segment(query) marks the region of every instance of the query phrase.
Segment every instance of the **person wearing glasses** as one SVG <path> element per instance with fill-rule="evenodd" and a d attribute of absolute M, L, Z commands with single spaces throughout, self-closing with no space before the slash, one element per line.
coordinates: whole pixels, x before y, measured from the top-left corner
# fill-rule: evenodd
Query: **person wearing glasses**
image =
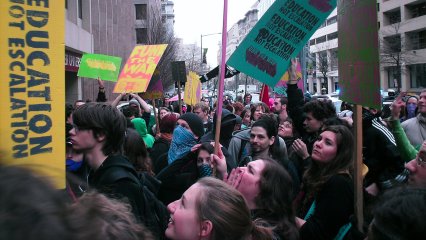
<path fill-rule="evenodd" d="M 420 147 L 416 147 L 411 144 L 404 130 L 401 126 L 399 118 L 399 114 L 402 108 L 405 104 L 401 96 L 398 96 L 392 104 L 391 109 L 391 117 L 388 121 L 390 127 L 394 135 L 398 150 L 401 155 L 402 160 L 406 162 L 405 167 L 405 171 L 399 175 L 405 176 L 409 175 L 408 178 L 408 184 L 413 185 L 419 186 L 426 187 L 426 142 L 425 140 Z"/>

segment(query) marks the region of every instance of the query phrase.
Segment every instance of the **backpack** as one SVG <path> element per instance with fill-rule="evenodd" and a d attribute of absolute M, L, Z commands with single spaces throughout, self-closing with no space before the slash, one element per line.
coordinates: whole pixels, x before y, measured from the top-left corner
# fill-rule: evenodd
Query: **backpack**
<path fill-rule="evenodd" d="M 145 173 L 137 173 L 137 176 L 128 171 L 123 168 L 114 168 L 114 171 L 112 171 L 108 174 L 106 174 L 108 177 L 108 181 L 113 182 L 125 179 L 131 180 L 133 183 L 137 184 L 140 188 L 140 197 L 138 200 L 138 205 L 141 206 L 141 211 L 139 214 L 142 220 L 142 223 L 151 230 L 156 239 L 165 239 L 164 234 L 168 224 L 169 214 L 166 207 L 162 202 L 158 200 L 156 195 L 160 186 L 161 182 L 155 178 L 150 176 Z"/>

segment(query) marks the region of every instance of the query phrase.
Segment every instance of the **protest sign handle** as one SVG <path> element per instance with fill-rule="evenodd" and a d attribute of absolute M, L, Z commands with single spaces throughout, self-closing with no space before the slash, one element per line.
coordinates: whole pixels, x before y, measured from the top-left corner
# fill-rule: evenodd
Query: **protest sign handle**
<path fill-rule="evenodd" d="M 354 107 L 353 123 L 355 136 L 355 150 L 353 154 L 354 164 L 354 182 L 355 186 L 354 187 L 355 191 L 354 212 L 356 216 L 358 227 L 357 225 L 358 230 L 362 232 L 363 228 L 363 182 L 362 171 L 363 167 L 362 154 L 363 139 L 362 138 L 362 106 L 357 104 Z"/>
<path fill-rule="evenodd" d="M 155 98 L 152 98 L 152 103 L 154 114 L 155 121 L 156 125 L 156 133 L 155 135 L 159 133 L 159 120 L 157 116 L 159 115 L 159 111 L 157 114 L 155 110 L 156 109 L 155 100 Z"/>
<path fill-rule="evenodd" d="M 220 147 L 219 139 L 220 139 L 221 122 L 222 110 L 223 101 L 224 83 L 225 73 L 226 67 L 225 63 L 226 59 L 226 49 L 227 21 L 228 1 L 224 0 L 223 18 L 222 39 L 222 49 L 220 70 L 220 74 L 219 87 L 216 114 L 216 116 L 215 143 L 214 153 L 217 154 Z"/>
<path fill-rule="evenodd" d="M 182 115 L 182 110 L 181 95 L 181 86 L 180 79 L 177 79 L 178 87 L 178 102 L 179 114 Z"/>

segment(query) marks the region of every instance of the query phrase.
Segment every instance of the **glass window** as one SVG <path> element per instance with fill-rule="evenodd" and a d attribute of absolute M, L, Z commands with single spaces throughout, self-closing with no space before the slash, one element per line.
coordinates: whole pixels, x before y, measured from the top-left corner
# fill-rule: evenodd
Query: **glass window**
<path fill-rule="evenodd" d="M 390 24 L 394 24 L 400 22 L 401 22 L 401 15 L 400 10 L 398 7 L 397 9 L 390 11 L 384 13 L 384 17 L 386 18 L 388 25 Z"/>
<path fill-rule="evenodd" d="M 336 32 L 332 33 L 327 35 L 327 40 L 332 40 L 337 38 L 338 37 L 338 33 Z"/>
<path fill-rule="evenodd" d="M 136 19 L 139 20 L 146 20 L 147 18 L 147 4 L 135 4 L 136 14 Z"/>
<path fill-rule="evenodd" d="M 426 30 L 423 30 L 423 31 L 407 33 L 408 38 L 410 43 L 407 47 L 408 50 L 410 50 L 425 49 L 426 47 Z"/>
<path fill-rule="evenodd" d="M 384 49 L 385 53 L 388 53 L 401 52 L 401 36 L 399 35 L 393 35 L 395 36 L 384 37 Z"/>
<path fill-rule="evenodd" d="M 309 45 L 315 45 L 315 39 L 311 39 L 309 43 L 311 44 Z"/>
<path fill-rule="evenodd" d="M 143 44 L 147 43 L 148 39 L 147 30 L 146 28 L 137 28 L 136 31 L 136 43 L 139 44 Z"/>
<path fill-rule="evenodd" d="M 325 35 L 316 39 L 316 44 L 325 42 L 326 40 L 326 36 Z"/>
<path fill-rule="evenodd" d="M 337 16 L 333 16 L 335 17 L 332 17 L 328 19 L 327 20 L 327 25 L 330 25 L 337 22 Z"/>
<path fill-rule="evenodd" d="M 426 86 L 426 64 L 416 64 L 414 65 L 409 65 L 408 68 L 410 72 L 410 78 L 411 88 L 425 88 Z"/>
<path fill-rule="evenodd" d="M 331 50 L 330 59 L 330 65 L 331 71 L 335 71 L 338 70 L 338 51 L 337 49 L 335 50 Z"/>
<path fill-rule="evenodd" d="M 411 12 L 411 17 L 414 18 L 419 17 L 425 15 L 426 15 L 426 2 L 424 2 L 414 5 L 407 5 L 407 7 L 409 11 L 410 14 Z"/>
<path fill-rule="evenodd" d="M 398 77 L 400 80 L 401 74 L 401 73 L 396 66 L 390 66 L 392 67 L 387 67 L 386 69 L 388 77 L 388 87 L 393 88 L 397 88 L 398 86 L 397 81 Z"/>
<path fill-rule="evenodd" d="M 82 9 L 83 7 L 82 0 L 78 0 L 78 18 L 83 19 Z"/>

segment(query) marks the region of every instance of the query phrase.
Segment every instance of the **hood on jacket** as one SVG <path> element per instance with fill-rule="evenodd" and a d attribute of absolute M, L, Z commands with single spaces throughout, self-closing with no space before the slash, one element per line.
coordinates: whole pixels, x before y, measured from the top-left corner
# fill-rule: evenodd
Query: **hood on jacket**
<path fill-rule="evenodd" d="M 145 137 L 148 133 L 148 132 L 145 120 L 141 118 L 135 118 L 131 120 L 136 130 L 139 134 L 141 137 Z"/>
<path fill-rule="evenodd" d="M 244 140 L 250 140 L 250 132 L 251 128 L 247 128 L 239 131 L 235 131 L 233 134 L 233 138 L 234 137 Z"/>

